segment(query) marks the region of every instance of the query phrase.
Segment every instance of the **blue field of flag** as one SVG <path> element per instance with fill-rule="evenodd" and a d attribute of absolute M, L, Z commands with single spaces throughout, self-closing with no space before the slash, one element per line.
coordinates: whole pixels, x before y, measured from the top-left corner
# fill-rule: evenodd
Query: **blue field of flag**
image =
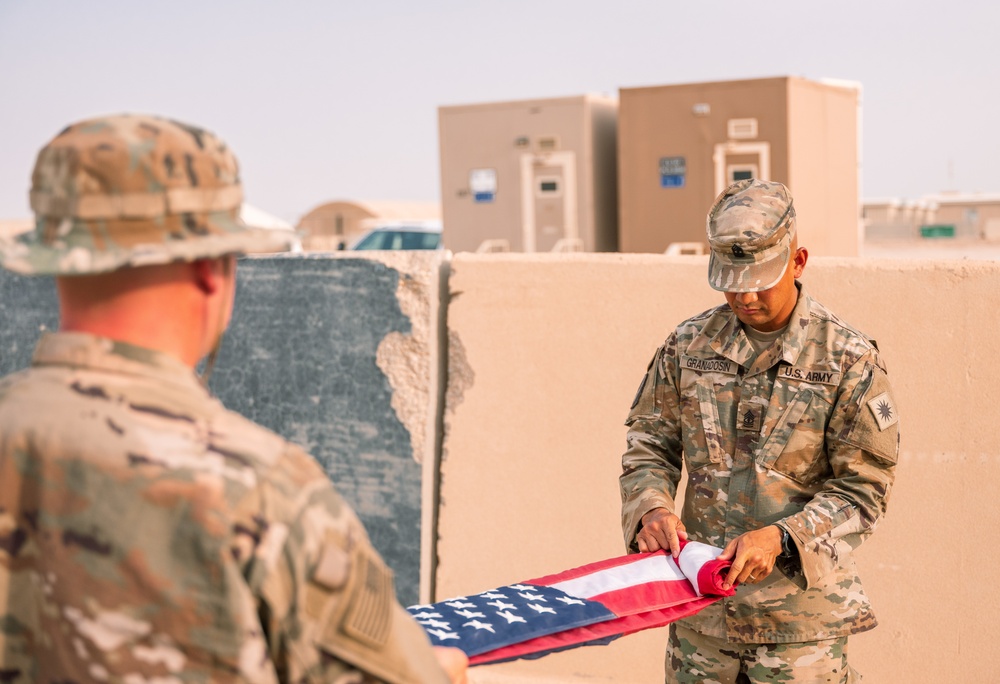
<path fill-rule="evenodd" d="M 458 647 L 468 655 L 472 656 L 531 639 L 612 619 L 617 616 L 600 603 L 571 596 L 559 590 L 544 586 L 525 584 L 515 584 L 471 596 L 453 598 L 433 604 L 412 606 L 407 609 L 424 628 L 435 645 Z"/>

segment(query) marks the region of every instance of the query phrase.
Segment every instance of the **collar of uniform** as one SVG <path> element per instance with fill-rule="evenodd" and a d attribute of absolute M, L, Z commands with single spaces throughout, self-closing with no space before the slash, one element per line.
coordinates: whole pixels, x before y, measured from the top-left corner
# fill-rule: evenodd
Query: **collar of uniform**
<path fill-rule="evenodd" d="M 811 318 L 810 314 L 812 301 L 805 288 L 800 282 L 796 280 L 795 284 L 799 291 L 798 299 L 788 324 L 785 334 L 780 337 L 776 344 L 781 344 L 781 360 L 793 366 L 807 341 L 808 329 Z"/>
<path fill-rule="evenodd" d="M 727 304 L 720 307 L 710 323 L 703 330 L 697 345 L 699 347 L 711 349 L 715 354 L 720 355 L 744 367 L 749 367 L 755 356 L 755 352 L 749 340 L 743 332 L 739 321 Z M 692 347 L 696 346 L 693 342 Z"/>
<path fill-rule="evenodd" d="M 755 352 L 735 313 L 727 305 L 716 310 L 721 316 L 713 316 L 711 322 L 703 329 L 699 339 L 692 342 L 691 348 L 701 347 L 706 343 L 715 353 L 723 356 L 745 367 L 749 367 L 754 360 Z M 793 365 L 804 346 L 810 319 L 811 299 L 800 281 L 794 282 L 800 293 L 785 332 L 774 344 L 780 348 L 780 360 Z"/>
<path fill-rule="evenodd" d="M 204 395 L 209 395 L 193 371 L 177 358 L 158 351 L 85 333 L 58 332 L 45 334 L 38 342 L 33 357 L 33 366 L 46 366 L 51 365 L 101 370 L 122 374 L 141 376 L 190 389 Z"/>

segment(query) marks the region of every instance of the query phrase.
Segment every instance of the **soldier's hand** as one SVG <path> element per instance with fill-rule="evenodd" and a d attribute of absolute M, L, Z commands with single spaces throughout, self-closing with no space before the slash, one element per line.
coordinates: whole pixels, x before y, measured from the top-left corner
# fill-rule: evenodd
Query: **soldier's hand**
<path fill-rule="evenodd" d="M 468 658 L 464 652 L 457 648 L 436 646 L 434 649 L 434 653 L 442 667 L 448 675 L 452 684 L 467 684 L 467 679 L 466 674 L 468 666 Z"/>
<path fill-rule="evenodd" d="M 741 584 L 755 584 L 760 582 L 770 574 L 781 551 L 781 532 L 778 527 L 771 525 L 766 527 L 748 532 L 732 540 L 725 548 L 718 558 L 720 560 L 732 560 L 732 565 L 723 585 L 723 589 L 727 590 L 737 582 Z"/>
<path fill-rule="evenodd" d="M 642 525 L 636 538 L 638 547 L 640 552 L 652 552 L 662 549 L 670 552 L 674 559 L 678 557 L 680 550 L 679 539 L 687 540 L 687 534 L 684 526 L 679 517 L 663 508 L 656 508 L 646 513 L 642 518 Z"/>

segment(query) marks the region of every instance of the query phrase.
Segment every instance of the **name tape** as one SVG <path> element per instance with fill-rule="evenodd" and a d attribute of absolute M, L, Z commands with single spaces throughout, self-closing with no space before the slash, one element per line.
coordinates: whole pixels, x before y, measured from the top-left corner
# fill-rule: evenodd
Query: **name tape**
<path fill-rule="evenodd" d="M 728 359 L 704 359 L 686 356 L 682 358 L 682 366 L 687 369 L 704 372 L 717 372 L 732 375 L 736 375 L 738 370 L 738 364 Z"/>

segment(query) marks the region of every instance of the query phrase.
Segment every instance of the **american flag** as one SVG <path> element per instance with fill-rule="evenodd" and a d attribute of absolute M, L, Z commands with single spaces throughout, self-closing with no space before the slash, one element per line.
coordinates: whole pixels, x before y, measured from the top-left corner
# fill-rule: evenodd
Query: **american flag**
<path fill-rule="evenodd" d="M 725 595 L 731 595 L 734 590 L 722 591 L 721 582 L 730 564 L 715 559 L 722 549 L 695 542 L 685 542 L 678 561 L 662 551 L 624 556 L 594 563 L 560 573 L 501 587 L 474 595 L 456 597 L 432 604 L 411 606 L 408 610 L 427 632 L 433 644 L 458 647 L 469 656 L 471 664 L 482 664 L 517 658 L 538 657 L 547 653 L 588 644 L 607 643 L 620 636 L 644 629 L 660 626 L 694 613 Z"/>

